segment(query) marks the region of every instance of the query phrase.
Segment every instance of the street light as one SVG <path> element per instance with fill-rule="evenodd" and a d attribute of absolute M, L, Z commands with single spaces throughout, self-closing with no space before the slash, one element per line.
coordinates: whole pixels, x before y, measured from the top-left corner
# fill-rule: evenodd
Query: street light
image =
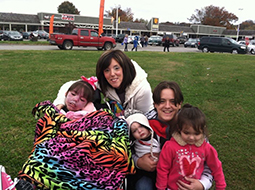
<path fill-rule="evenodd" d="M 237 34 L 236 41 L 238 41 L 239 35 L 240 26 L 240 22 L 239 22 L 237 30 Z M 242 8 L 237 9 L 240 11 L 241 11 L 244 9 Z"/>
<path fill-rule="evenodd" d="M 117 5 L 116 12 L 116 38 L 118 34 L 118 13 L 119 5 Z"/>

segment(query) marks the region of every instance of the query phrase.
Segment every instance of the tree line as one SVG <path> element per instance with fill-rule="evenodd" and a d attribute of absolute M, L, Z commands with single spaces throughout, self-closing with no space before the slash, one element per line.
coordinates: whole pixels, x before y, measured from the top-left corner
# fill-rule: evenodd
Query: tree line
<path fill-rule="evenodd" d="M 219 7 L 211 5 L 205 7 L 200 9 L 196 9 L 194 14 L 192 14 L 190 18 L 186 19 L 191 23 L 174 23 L 169 21 L 162 24 L 189 26 L 192 24 L 198 24 L 225 27 L 228 29 L 237 29 L 237 24 L 233 24 L 238 21 L 238 17 L 234 14 L 229 12 L 224 8 L 226 7 Z M 146 20 L 142 18 L 134 18 L 134 15 L 131 8 L 122 9 L 120 5 L 118 8 L 118 17 L 120 17 L 120 20 L 126 22 L 148 23 L 148 20 Z M 58 13 L 76 14 L 80 16 L 80 12 L 71 2 L 67 1 L 63 1 L 58 7 Z M 246 20 L 240 24 L 240 29 L 243 30 L 255 30 L 255 22 L 252 20 Z M 119 19 L 117 18 L 116 17 L 117 9 L 115 8 L 111 8 L 111 10 L 106 10 L 104 16 L 113 18 L 115 21 Z"/>

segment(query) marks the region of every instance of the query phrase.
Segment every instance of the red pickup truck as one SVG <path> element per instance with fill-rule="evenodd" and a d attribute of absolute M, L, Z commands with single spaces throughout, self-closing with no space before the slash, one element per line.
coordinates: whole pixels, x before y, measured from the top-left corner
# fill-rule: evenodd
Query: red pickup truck
<path fill-rule="evenodd" d="M 57 45 L 60 49 L 71 50 L 74 46 L 91 47 L 95 47 L 99 50 L 106 49 L 104 50 L 109 50 L 116 47 L 116 43 L 114 38 L 103 36 L 98 36 L 98 32 L 96 30 L 90 29 L 86 29 L 77 28 L 73 29 L 72 34 L 60 34 L 54 33 L 50 35 L 50 37 L 49 41 L 51 45 Z"/>

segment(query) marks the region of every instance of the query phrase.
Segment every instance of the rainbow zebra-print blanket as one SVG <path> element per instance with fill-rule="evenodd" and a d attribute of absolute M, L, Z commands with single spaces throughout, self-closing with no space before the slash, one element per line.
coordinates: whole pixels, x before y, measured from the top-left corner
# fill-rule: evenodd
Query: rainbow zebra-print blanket
<path fill-rule="evenodd" d="M 32 151 L 19 174 L 19 178 L 29 181 L 35 185 L 38 189 L 73 189 L 77 190 L 88 189 L 94 190 L 98 189 L 111 190 L 118 189 L 126 175 L 134 172 L 134 164 L 131 155 L 128 134 L 127 125 L 125 121 L 116 117 L 109 111 L 95 111 L 85 116 L 80 119 L 71 121 L 63 115 L 59 113 L 58 109 L 49 101 L 45 101 L 37 104 L 33 110 L 34 116 L 39 119 L 36 125 L 34 144 Z M 40 117 L 41 113 L 45 115 Z"/>

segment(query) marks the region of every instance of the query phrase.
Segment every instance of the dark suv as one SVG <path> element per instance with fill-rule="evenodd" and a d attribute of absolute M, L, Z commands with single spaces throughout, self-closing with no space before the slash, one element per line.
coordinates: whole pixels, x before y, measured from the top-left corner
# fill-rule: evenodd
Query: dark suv
<path fill-rule="evenodd" d="M 168 34 L 164 36 L 163 35 L 162 42 L 163 47 L 164 45 L 164 44 L 166 37 L 169 37 L 170 42 L 170 46 L 171 44 L 174 48 L 174 46 L 179 46 L 179 40 L 176 35 L 172 34 Z"/>
<path fill-rule="evenodd" d="M 0 42 L 3 38 L 3 32 L 5 31 L 1 30 L 0 31 Z"/>
<path fill-rule="evenodd" d="M 247 52 L 247 47 L 244 45 L 239 44 L 234 40 L 232 38 L 220 37 L 202 37 L 198 43 L 198 49 L 201 50 L 203 51 L 201 52 L 227 52 L 235 54 L 239 53 L 240 54 L 246 54 Z"/>
<path fill-rule="evenodd" d="M 116 42 L 122 43 L 125 37 L 125 34 L 118 34 L 115 39 Z"/>

